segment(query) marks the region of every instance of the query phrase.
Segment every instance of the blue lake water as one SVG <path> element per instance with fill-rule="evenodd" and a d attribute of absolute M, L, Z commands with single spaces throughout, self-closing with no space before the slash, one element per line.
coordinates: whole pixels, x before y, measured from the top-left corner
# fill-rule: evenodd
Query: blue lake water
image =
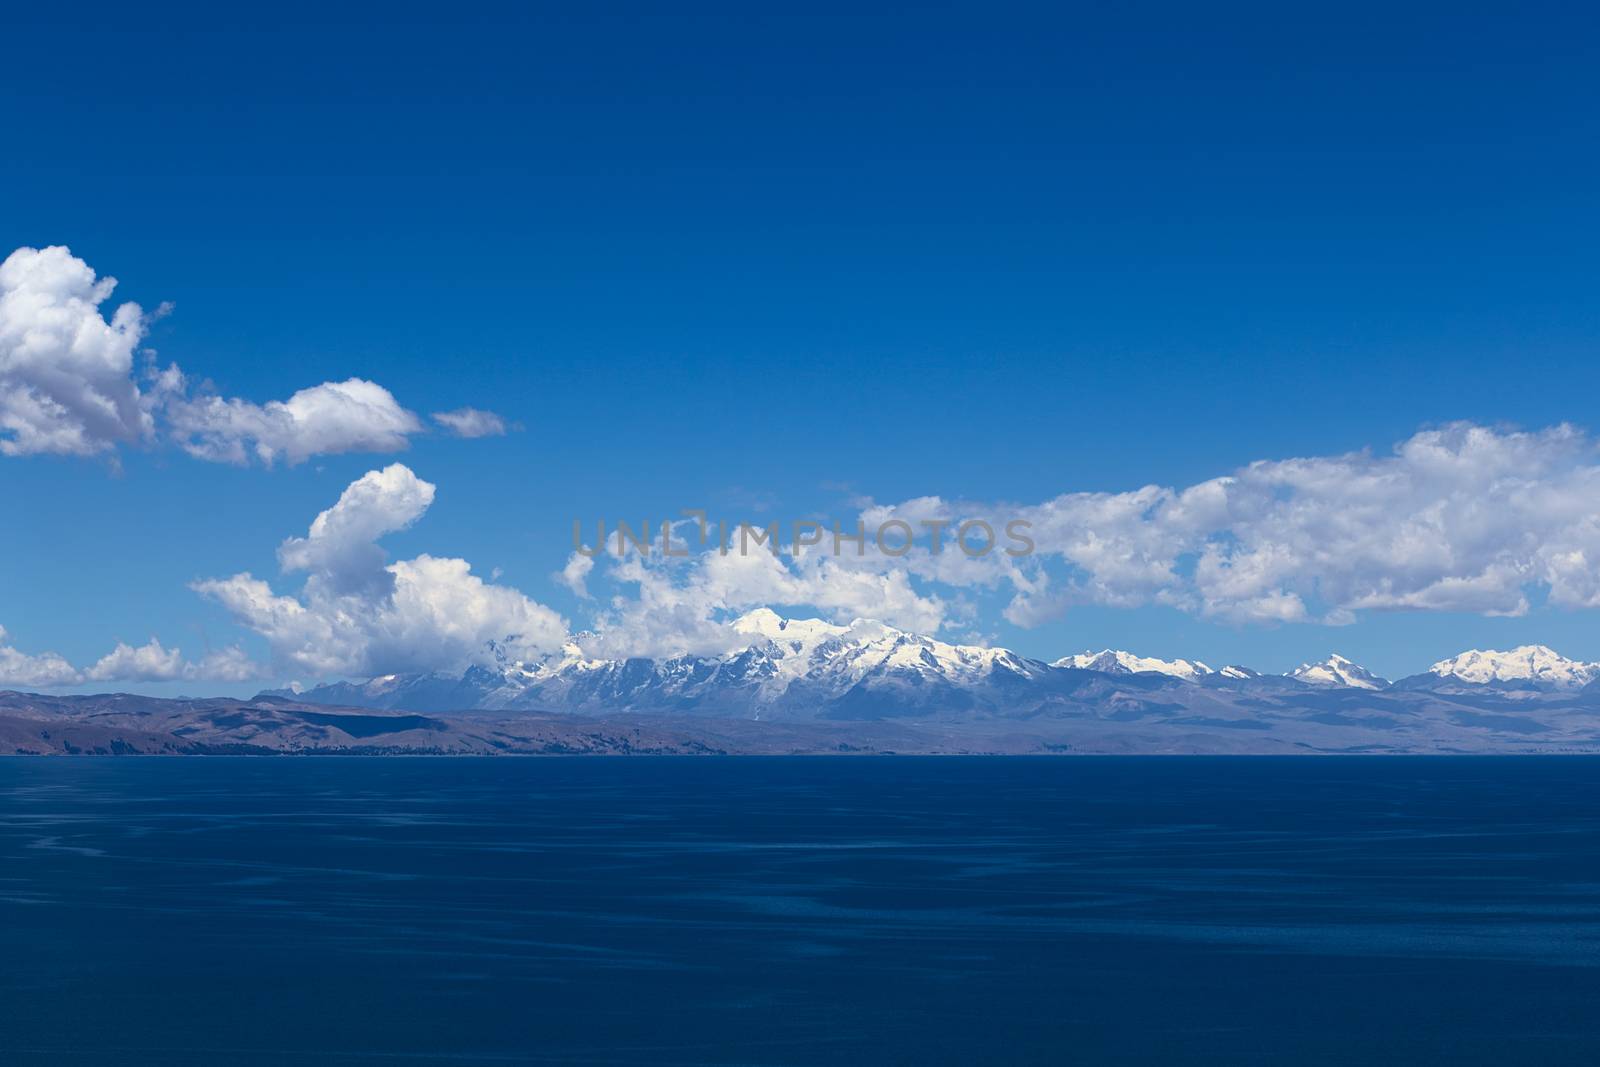
<path fill-rule="evenodd" d="M 0 1062 L 81 1064 L 932 1063 L 1600 1063 L 1600 759 L 898 758 L 804 759 L 0 758 Z"/>

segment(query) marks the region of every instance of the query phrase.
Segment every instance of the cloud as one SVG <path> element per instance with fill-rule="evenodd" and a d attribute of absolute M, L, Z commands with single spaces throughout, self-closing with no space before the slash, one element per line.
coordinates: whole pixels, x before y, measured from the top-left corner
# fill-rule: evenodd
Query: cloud
<path fill-rule="evenodd" d="M 170 681 L 183 677 L 185 666 L 179 649 L 165 649 L 157 639 L 153 638 L 145 645 L 135 648 L 121 642 L 84 674 L 85 679 L 91 681 Z"/>
<path fill-rule="evenodd" d="M 512 588 L 482 581 L 465 560 L 424 555 L 391 563 L 375 541 L 418 520 L 432 503 L 436 489 L 399 463 L 356 479 L 333 506 L 317 516 L 305 538 L 288 538 L 278 549 L 283 571 L 308 575 L 297 595 L 279 595 L 268 583 L 248 573 L 194 583 L 193 589 L 225 606 L 240 623 L 267 639 L 277 663 L 298 674 L 363 676 L 423 670 L 459 670 L 472 663 L 491 663 L 499 654 L 533 660 L 560 648 L 567 638 L 567 623 L 556 613 Z"/>
<path fill-rule="evenodd" d="M 970 616 L 974 597 L 999 595 L 1006 620 L 1023 628 L 1043 625 L 1080 604 L 1129 609 L 1158 605 L 1232 625 L 1350 624 L 1366 611 L 1417 611 L 1521 615 L 1537 597 L 1560 609 L 1600 608 L 1600 443 L 1568 425 L 1530 432 L 1459 423 L 1418 432 L 1388 452 L 1261 460 L 1187 487 L 1144 486 L 1123 492 L 1066 493 L 1035 504 L 971 503 L 924 496 L 895 505 L 866 504 L 859 518 L 870 533 L 860 554 L 850 542 L 835 554 L 828 538 L 801 557 L 713 552 L 685 561 L 633 554 L 599 572 L 629 593 L 608 599 L 582 643 L 594 654 L 673 654 L 736 647 L 725 623 L 730 613 L 757 606 L 785 606 L 817 611 L 841 623 L 862 616 L 929 633 Z M 955 546 L 954 530 L 967 520 L 983 520 L 1000 532 L 1013 520 L 1023 521 L 1036 550 L 1018 558 L 997 550 L 975 559 Z M 876 544 L 870 532 L 891 519 L 909 523 L 918 535 L 911 552 L 889 555 Z M 597 577 L 574 556 L 560 579 L 587 592 Z M 943 552 L 933 552 L 928 523 L 943 524 Z"/>
<path fill-rule="evenodd" d="M 347 487 L 336 504 L 318 515 L 305 538 L 291 537 L 282 543 L 277 554 L 284 572 L 311 572 L 314 581 L 327 584 L 335 593 L 391 594 L 396 581 L 385 565 L 387 557 L 375 542 L 383 535 L 405 529 L 422 516 L 434 500 L 435 486 L 418 478 L 408 467 L 397 463 L 381 470 L 367 473 Z"/>
<path fill-rule="evenodd" d="M 464 407 L 455 410 L 433 413 L 432 418 L 456 436 L 464 438 L 477 438 L 489 436 L 501 436 L 507 433 L 507 425 L 502 417 L 494 413 L 469 407 Z"/>
<path fill-rule="evenodd" d="M 5 628 L 0 627 L 0 685 L 37 689 L 72 687 L 88 683 L 162 682 L 182 680 L 225 682 L 243 682 L 266 677 L 265 669 L 236 645 L 210 653 L 197 662 L 187 662 L 178 648 L 166 649 L 156 637 L 138 648 L 122 642 L 87 670 L 80 670 L 55 652 L 28 655 L 8 646 Z"/>
<path fill-rule="evenodd" d="M 263 405 L 211 395 L 172 397 L 163 408 L 172 437 L 189 455 L 205 460 L 243 465 L 255 458 L 268 466 L 281 458 L 292 467 L 314 456 L 354 452 L 395 452 L 407 449 L 409 436 L 423 429 L 416 416 L 403 408 L 387 389 L 371 381 L 353 378 L 340 382 L 330 382 L 295 392 L 287 401 L 274 401 Z"/>
<path fill-rule="evenodd" d="M 236 683 L 263 679 L 270 676 L 265 665 L 254 661 L 240 646 L 234 645 L 207 653 L 200 661 L 184 665 L 184 679 Z"/>
<path fill-rule="evenodd" d="M 845 564 L 841 559 L 809 555 L 777 555 L 765 550 L 723 553 L 711 550 L 686 559 L 669 559 L 660 555 L 609 557 L 608 578 L 636 588 L 633 596 L 615 596 L 596 618 L 595 631 L 577 637 L 586 654 L 599 657 L 656 656 L 720 653 L 749 645 L 749 637 L 732 627 L 734 617 L 756 607 L 803 607 L 817 610 L 839 624 L 869 619 L 929 634 L 943 627 L 951 606 L 937 596 L 918 593 L 905 570 L 874 571 Z"/>
<path fill-rule="evenodd" d="M 1553 606 L 1600 608 L 1600 452 L 1593 438 L 1566 425 L 1528 433 L 1461 423 L 1419 432 L 1383 456 L 1364 451 L 1332 456 L 1257 461 L 1223 476 L 1183 488 L 1148 486 L 1122 493 L 1070 493 L 1030 506 L 955 505 L 929 498 L 868 510 L 868 518 L 938 516 L 952 521 L 979 517 L 997 525 L 1013 517 L 1029 521 L 1038 552 L 1023 560 L 932 555 L 923 547 L 894 563 L 925 579 L 960 587 L 1010 587 L 1014 594 L 1006 616 L 1019 625 L 1039 624 L 1078 603 L 1130 608 L 1157 603 L 1231 623 L 1350 622 L 1357 612 L 1411 610 L 1516 615 L 1528 612 L 1530 590 L 1541 590 Z M 884 566 L 870 551 L 863 566 Z"/>
<path fill-rule="evenodd" d="M 15 456 L 41 454 L 82 456 L 115 455 L 120 447 L 171 443 L 197 459 L 240 465 L 251 463 L 296 465 L 316 456 L 355 452 L 392 453 L 407 449 L 410 437 L 424 431 L 423 422 L 379 383 L 355 377 L 302 388 L 287 399 L 261 403 L 221 395 L 207 383 L 195 387 L 179 365 L 156 368 L 152 353 L 144 349 L 144 366 L 136 370 L 136 359 L 153 317 L 131 301 L 102 312 L 118 282 L 97 272 L 65 247 L 17 248 L 0 265 L 0 453 Z M 505 421 L 493 413 L 467 407 L 433 415 L 441 426 L 463 438 L 506 433 Z"/>
<path fill-rule="evenodd" d="M 9 646 L 7 631 L 0 626 L 0 687 L 45 688 L 75 685 L 82 681 L 82 674 L 62 657 L 52 652 L 30 655 Z"/>
<path fill-rule="evenodd" d="M 133 355 L 146 330 L 147 318 L 137 303 L 122 303 L 107 320 L 99 311 L 117 285 L 115 278 L 97 278 L 94 270 L 63 247 L 23 248 L 13 251 L 0 265 L 0 452 L 13 456 L 48 453 L 87 457 L 150 438 L 154 422 L 132 377 Z"/>
<path fill-rule="evenodd" d="M 562 570 L 551 577 L 579 597 L 588 600 L 591 595 L 586 586 L 586 580 L 594 567 L 594 558 L 575 551 L 569 557 Z"/>

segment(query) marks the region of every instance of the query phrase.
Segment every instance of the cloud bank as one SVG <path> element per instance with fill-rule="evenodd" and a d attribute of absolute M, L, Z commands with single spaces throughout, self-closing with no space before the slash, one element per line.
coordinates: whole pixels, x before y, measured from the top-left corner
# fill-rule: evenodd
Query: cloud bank
<path fill-rule="evenodd" d="M 1019 517 L 1030 522 L 1038 552 L 1024 561 L 915 553 L 896 562 L 925 580 L 969 587 L 1009 587 L 1013 595 L 1005 614 L 1016 625 L 1037 625 L 1081 603 L 1128 608 L 1160 603 L 1207 618 L 1242 624 L 1299 622 L 1348 623 L 1361 611 L 1415 610 L 1503 615 L 1526 614 L 1535 594 L 1562 608 L 1600 608 L 1600 452 L 1594 438 L 1567 425 L 1526 433 L 1463 423 L 1421 431 L 1382 456 L 1365 451 L 1334 456 L 1255 461 L 1224 476 L 1186 487 L 1149 486 L 1122 493 L 1069 493 L 1023 508 L 951 503 L 932 498 L 867 509 L 867 520 Z"/>
<path fill-rule="evenodd" d="M 30 655 L 10 646 L 7 631 L 0 625 L 0 686 L 30 688 L 46 688 L 75 685 L 82 681 L 82 674 L 64 658 L 52 652 Z"/>
<path fill-rule="evenodd" d="M 932 497 L 865 507 L 858 518 L 869 531 L 895 519 L 921 531 L 945 523 L 944 552 L 920 536 L 908 552 L 886 555 L 869 535 L 860 555 L 852 543 L 835 555 L 828 542 L 796 552 L 719 555 L 714 549 L 684 561 L 651 554 L 574 556 L 559 577 L 572 591 L 591 596 L 597 581 L 608 580 L 623 591 L 599 603 L 595 633 L 579 639 L 597 655 L 653 655 L 727 650 L 741 639 L 726 626 L 730 614 L 756 606 L 800 606 L 842 623 L 865 616 L 924 633 L 973 625 L 983 598 L 999 596 L 998 613 L 1021 629 L 1044 625 L 1080 605 L 1134 609 L 1159 605 L 1230 625 L 1348 624 L 1364 612 L 1423 611 L 1518 616 L 1540 601 L 1561 609 L 1600 608 L 1600 444 L 1567 424 L 1534 433 L 1461 423 L 1420 431 L 1388 452 L 1255 461 L 1220 477 L 1183 487 L 1149 485 L 1123 492 L 1066 493 L 1035 504 L 954 502 Z M 977 519 L 1000 531 L 1013 519 L 1025 522 L 1035 550 L 1019 558 L 997 550 L 976 558 L 956 549 L 948 531 Z"/>
<path fill-rule="evenodd" d="M 264 668 L 252 660 L 244 650 L 236 646 L 213 652 L 194 662 L 186 660 L 179 648 L 166 649 L 156 637 L 143 646 L 135 647 L 119 642 L 113 650 L 87 669 L 80 669 L 53 651 L 30 655 L 10 646 L 6 630 L 0 626 L 0 687 L 18 687 L 28 689 L 71 687 L 92 683 L 113 683 L 195 681 L 238 683 L 266 678 Z"/>

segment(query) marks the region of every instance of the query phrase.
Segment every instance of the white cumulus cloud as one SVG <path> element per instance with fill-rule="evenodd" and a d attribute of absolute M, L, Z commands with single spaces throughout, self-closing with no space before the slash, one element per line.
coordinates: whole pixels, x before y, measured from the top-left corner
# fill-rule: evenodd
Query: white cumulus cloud
<path fill-rule="evenodd" d="M 318 515 L 305 538 L 291 537 L 281 544 L 277 555 L 285 572 L 309 572 L 314 582 L 325 583 L 336 593 L 361 592 L 388 594 L 394 590 L 394 575 L 385 567 L 386 556 L 375 542 L 383 535 L 405 529 L 419 519 L 433 502 L 435 486 L 418 478 L 408 467 L 397 463 L 381 470 L 369 472 L 349 485 L 335 504 Z"/>
<path fill-rule="evenodd" d="M 390 453 L 406 450 L 411 437 L 424 431 L 423 421 L 381 384 L 356 377 L 309 386 L 284 399 L 262 403 L 221 395 L 208 386 L 195 387 L 177 364 L 155 369 L 147 349 L 144 368 L 135 366 L 152 317 L 131 301 L 106 310 L 117 280 L 101 276 L 64 246 L 16 248 L 0 265 L 0 454 L 114 455 L 119 447 L 170 442 L 197 459 L 241 465 L 252 463 L 297 465 L 315 456 L 355 452 Z M 466 407 L 433 415 L 439 425 L 462 438 L 505 434 L 506 422 L 491 412 Z"/>
<path fill-rule="evenodd" d="M 183 677 L 185 665 L 179 648 L 167 649 L 154 637 L 146 644 L 136 648 L 121 642 L 84 674 L 86 680 L 99 682 L 110 681 L 170 681 Z"/>
<path fill-rule="evenodd" d="M 1037 624 L 1078 603 L 1128 607 L 1159 604 L 1234 623 L 1351 622 L 1360 611 L 1420 610 L 1516 616 L 1529 610 L 1531 590 L 1539 590 L 1558 608 L 1600 608 L 1600 448 L 1592 437 L 1566 425 L 1528 433 L 1462 423 L 1419 432 L 1384 455 L 1364 451 L 1332 456 L 1257 461 L 1218 478 L 1185 487 L 1148 486 L 1120 493 L 1067 493 L 1035 505 L 1014 507 L 921 500 L 868 510 L 868 519 L 938 517 L 954 522 L 979 517 L 998 526 L 1012 517 L 1027 521 L 1038 551 L 1019 561 L 996 553 L 977 561 L 953 552 L 934 557 L 923 544 L 905 558 L 887 562 L 869 551 L 864 567 L 902 566 L 925 580 L 957 586 L 1010 587 L 1014 596 L 1006 615 L 1016 624 Z"/>
<path fill-rule="evenodd" d="M 567 625 L 560 615 L 511 588 L 486 582 L 473 573 L 465 560 L 424 555 L 390 563 L 375 540 L 416 521 L 432 503 L 436 489 L 399 463 L 353 481 L 333 506 L 319 515 L 305 537 L 288 538 L 280 547 L 279 558 L 285 572 L 307 574 L 299 593 L 285 596 L 249 573 L 197 582 L 193 588 L 225 606 L 241 624 L 266 638 L 280 666 L 315 676 L 370 675 L 421 670 L 454 670 L 504 654 L 521 659 L 536 659 L 563 646 Z"/>
<path fill-rule="evenodd" d="M 559 577 L 568 586 L 588 593 L 599 576 L 621 583 L 625 592 L 604 602 L 584 643 L 594 654 L 671 654 L 734 647 L 725 620 L 754 605 L 810 609 L 843 623 L 860 616 L 927 633 L 963 620 L 974 610 L 970 597 L 999 595 L 1003 617 L 1022 628 L 1042 625 L 1078 605 L 1131 608 L 1159 605 L 1230 624 L 1350 623 L 1370 611 L 1428 611 L 1520 616 L 1539 598 L 1559 609 L 1600 609 L 1600 442 L 1567 425 L 1531 432 L 1461 423 L 1421 431 L 1384 453 L 1364 451 L 1328 456 L 1260 460 L 1189 487 L 1149 485 L 1120 492 L 1069 492 L 1032 505 L 956 502 L 930 497 L 863 508 L 866 544 L 831 551 L 828 537 L 801 557 L 711 552 L 685 561 L 633 554 L 600 570 L 576 554 Z M 998 534 L 1016 519 L 1035 549 L 1017 557 L 997 549 L 976 558 L 959 550 L 955 531 L 968 520 L 983 520 Z M 911 551 L 899 553 L 903 531 L 889 537 L 891 555 L 878 546 L 871 532 L 897 519 L 917 534 Z M 944 551 L 931 549 L 936 526 Z"/>
<path fill-rule="evenodd" d="M 252 660 L 243 649 L 233 646 L 209 653 L 196 663 L 185 660 L 180 649 L 164 647 L 154 636 L 143 646 L 134 647 L 122 642 L 87 669 L 79 669 L 57 653 L 51 652 L 29 655 L 9 646 L 5 629 L 0 626 L 0 686 L 40 689 L 71 687 L 91 683 L 164 682 L 181 680 L 241 683 L 266 677 L 265 667 Z"/>
<path fill-rule="evenodd" d="M 108 320 L 100 310 L 118 284 L 114 278 L 98 278 L 93 270 L 63 247 L 23 248 L 16 249 L 0 265 L 0 452 L 13 456 L 44 453 L 89 456 L 149 438 L 155 426 L 132 376 L 135 350 L 144 336 L 147 320 L 139 305 L 129 302 L 116 307 Z"/>
<path fill-rule="evenodd" d="M 288 400 L 262 404 L 210 395 L 172 397 L 163 408 L 172 436 L 186 452 L 199 459 L 243 465 L 255 458 L 268 466 L 280 459 L 294 466 L 313 456 L 354 452 L 395 452 L 407 449 L 409 436 L 423 429 L 417 416 L 403 408 L 386 388 L 371 381 L 353 378 L 339 382 L 329 382 L 295 392 Z"/>
<path fill-rule="evenodd" d="M 0 627 L 0 687 L 45 688 L 76 685 L 82 680 L 82 674 L 61 656 L 52 652 L 30 655 L 11 647 L 5 627 Z"/>

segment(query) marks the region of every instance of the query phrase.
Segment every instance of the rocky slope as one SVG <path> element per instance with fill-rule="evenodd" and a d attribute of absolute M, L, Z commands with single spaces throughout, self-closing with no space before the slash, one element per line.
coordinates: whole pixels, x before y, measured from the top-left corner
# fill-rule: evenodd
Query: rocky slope
<path fill-rule="evenodd" d="M 0 692 L 0 753 L 65 754 L 431 754 L 444 755 L 827 754 L 1073 754 L 1600 753 L 1600 691 L 1515 697 L 1492 691 L 1464 694 L 1400 688 L 1380 692 L 1350 688 L 1317 689 L 1278 679 L 1285 688 L 1225 689 L 1154 675 L 1113 676 L 1073 670 L 1076 679 L 1047 698 L 998 707 L 936 705 L 915 716 L 894 704 L 891 715 L 873 715 L 871 705 L 846 706 L 851 714 L 825 718 L 775 720 L 719 715 L 626 711 L 600 716 L 528 710 L 428 713 L 352 708 L 267 697 L 250 700 L 169 700 L 123 695 L 60 697 Z"/>

